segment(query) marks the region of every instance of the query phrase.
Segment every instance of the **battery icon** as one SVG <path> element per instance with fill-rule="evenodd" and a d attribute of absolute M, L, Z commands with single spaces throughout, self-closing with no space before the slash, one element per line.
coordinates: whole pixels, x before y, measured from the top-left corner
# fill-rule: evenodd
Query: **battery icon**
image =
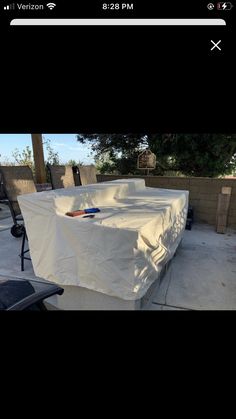
<path fill-rule="evenodd" d="M 231 10 L 233 6 L 234 5 L 230 2 L 218 2 L 217 5 L 217 10 Z"/>

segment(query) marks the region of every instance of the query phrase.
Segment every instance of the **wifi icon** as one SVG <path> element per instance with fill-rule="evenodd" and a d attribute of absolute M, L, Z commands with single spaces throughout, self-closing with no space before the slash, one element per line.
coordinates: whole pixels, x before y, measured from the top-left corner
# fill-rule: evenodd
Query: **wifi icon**
<path fill-rule="evenodd" d="M 57 5 L 54 3 L 49 3 L 45 5 L 51 10 Z"/>

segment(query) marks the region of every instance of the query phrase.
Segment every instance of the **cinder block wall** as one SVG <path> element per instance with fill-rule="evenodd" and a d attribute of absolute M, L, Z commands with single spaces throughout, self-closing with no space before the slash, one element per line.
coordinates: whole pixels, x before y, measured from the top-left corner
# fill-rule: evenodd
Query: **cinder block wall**
<path fill-rule="evenodd" d="M 205 222 L 214 226 L 216 222 L 216 215 L 218 199 L 218 194 L 220 193 L 223 186 L 232 187 L 232 192 L 229 211 L 228 222 L 228 226 L 232 228 L 236 228 L 236 180 L 232 179 L 220 179 L 204 178 L 170 177 L 148 176 L 133 176 L 97 175 L 98 182 L 101 182 L 118 179 L 122 179 L 136 177 L 145 179 L 145 183 L 147 187 L 151 187 L 172 189 L 189 190 L 190 203 L 194 208 L 194 212 L 196 221 Z"/>

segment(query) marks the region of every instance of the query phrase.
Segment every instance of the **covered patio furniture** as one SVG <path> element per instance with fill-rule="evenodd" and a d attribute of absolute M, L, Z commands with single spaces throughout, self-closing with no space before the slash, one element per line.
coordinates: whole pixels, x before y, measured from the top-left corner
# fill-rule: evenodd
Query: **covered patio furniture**
<path fill-rule="evenodd" d="M 75 187 L 74 177 L 72 168 L 71 166 L 59 165 L 53 165 L 47 164 L 47 167 L 49 171 L 51 183 L 52 185 L 52 189 L 68 188 Z"/>
<path fill-rule="evenodd" d="M 145 306 L 155 288 L 158 284 L 164 269 L 174 255 L 182 239 L 186 223 L 188 203 L 188 191 L 147 188 L 143 179 L 127 179 L 100 183 L 68 189 L 61 189 L 34 194 L 19 196 L 18 200 L 24 216 L 28 234 L 34 271 L 36 275 L 46 280 L 60 284 L 66 290 L 59 302 L 55 301 L 55 305 L 67 309 L 138 309 Z M 69 212 L 88 209 L 89 208 L 100 208 L 93 218 L 84 218 L 83 214 L 77 217 L 72 217 L 65 215 Z"/>

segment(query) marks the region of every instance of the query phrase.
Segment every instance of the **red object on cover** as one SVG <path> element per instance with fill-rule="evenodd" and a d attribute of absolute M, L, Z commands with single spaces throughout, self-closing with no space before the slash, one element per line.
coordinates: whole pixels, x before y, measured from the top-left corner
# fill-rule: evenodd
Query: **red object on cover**
<path fill-rule="evenodd" d="M 77 210 L 79 211 L 67 212 L 66 214 L 67 216 L 74 217 L 79 216 L 85 214 L 86 214 L 85 210 Z"/>

